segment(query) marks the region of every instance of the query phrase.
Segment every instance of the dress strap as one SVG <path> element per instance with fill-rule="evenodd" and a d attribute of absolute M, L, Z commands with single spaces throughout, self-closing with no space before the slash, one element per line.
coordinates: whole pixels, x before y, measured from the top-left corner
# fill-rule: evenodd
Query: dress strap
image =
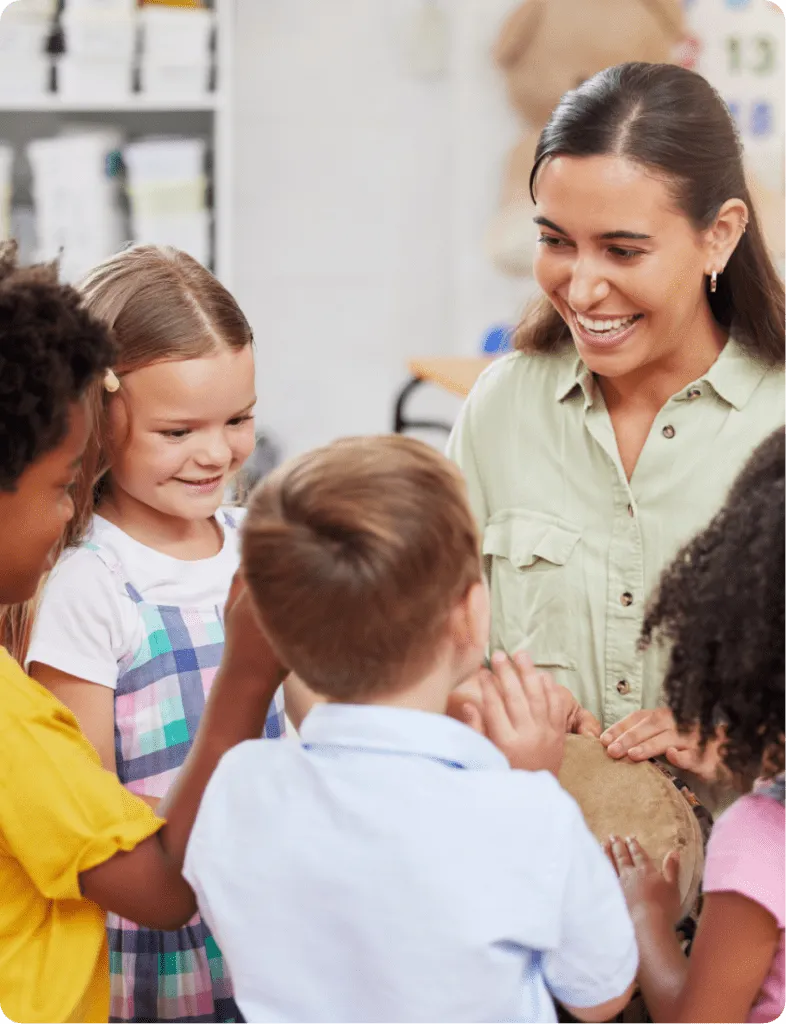
<path fill-rule="evenodd" d="M 221 513 L 224 521 L 224 524 L 231 529 L 238 529 L 238 525 L 237 521 L 233 515 L 228 511 L 224 509 L 221 509 Z"/>
<path fill-rule="evenodd" d="M 82 547 L 93 552 L 106 567 L 119 583 L 121 587 L 136 604 L 144 603 L 142 597 L 128 578 L 122 564 L 102 547 L 91 541 L 83 541 Z"/>

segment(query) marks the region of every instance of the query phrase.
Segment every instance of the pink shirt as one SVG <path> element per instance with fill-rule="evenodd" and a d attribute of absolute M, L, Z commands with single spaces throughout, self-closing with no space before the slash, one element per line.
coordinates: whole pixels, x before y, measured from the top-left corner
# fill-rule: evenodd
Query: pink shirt
<path fill-rule="evenodd" d="M 748 1017 L 749 1022 L 770 1022 L 778 1019 L 784 1009 L 784 919 L 786 899 L 786 888 L 784 864 L 786 821 L 783 804 L 770 796 L 754 793 L 739 798 L 716 822 L 709 840 L 703 884 L 704 892 L 736 892 L 758 903 L 772 914 L 781 932 L 777 949 L 771 967 Z"/>

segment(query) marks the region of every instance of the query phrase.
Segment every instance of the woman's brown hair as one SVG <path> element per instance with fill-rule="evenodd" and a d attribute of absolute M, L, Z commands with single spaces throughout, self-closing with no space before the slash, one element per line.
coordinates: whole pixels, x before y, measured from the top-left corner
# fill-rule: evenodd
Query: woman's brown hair
<path fill-rule="evenodd" d="M 668 182 L 676 205 L 700 231 L 710 227 L 724 202 L 733 198 L 743 200 L 749 211 L 748 225 L 717 283 L 716 293 L 706 292 L 713 316 L 751 354 L 769 366 L 784 363 L 784 287 L 768 251 L 744 176 L 742 144 L 731 114 L 719 95 L 701 75 L 670 64 L 637 63 L 621 64 L 601 71 L 564 96 L 540 135 L 530 179 L 530 192 L 534 202 L 537 175 L 548 159 L 560 155 L 578 157 L 609 155 L 622 157 L 655 171 Z M 516 349 L 531 352 L 555 352 L 572 341 L 568 325 L 544 296 L 530 306 L 516 334 Z"/>
<path fill-rule="evenodd" d="M 270 641 L 282 661 L 314 691 L 338 701 L 363 700 L 374 694 L 395 692 L 429 669 L 438 656 L 451 610 L 481 578 L 479 540 L 460 472 L 443 456 L 422 442 L 396 435 L 346 439 L 296 458 L 268 475 L 253 492 L 242 532 L 242 565 L 248 587 Z"/>
<path fill-rule="evenodd" d="M 63 536 L 58 553 L 82 542 L 105 487 L 110 464 L 107 448 L 107 412 L 110 401 L 123 400 L 122 376 L 160 361 L 198 358 L 210 355 L 224 346 L 240 350 L 254 341 L 250 325 L 232 296 L 209 271 L 187 254 L 169 247 L 141 245 L 124 249 L 95 268 L 78 286 L 86 310 L 109 328 L 118 349 L 113 370 L 121 384 L 115 395 L 108 393 L 101 378 L 88 386 L 86 397 L 90 435 L 74 488 L 75 514 Z M 0 636 L 14 657 L 23 664 L 32 634 L 36 607 L 46 580 L 44 576 L 36 596 L 26 604 L 0 610 Z"/>

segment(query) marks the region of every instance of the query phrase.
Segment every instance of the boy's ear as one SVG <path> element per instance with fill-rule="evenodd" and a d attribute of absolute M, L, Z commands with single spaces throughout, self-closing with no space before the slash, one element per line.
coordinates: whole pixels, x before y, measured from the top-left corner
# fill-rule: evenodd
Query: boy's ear
<path fill-rule="evenodd" d="M 480 580 L 470 586 L 464 596 L 454 608 L 450 618 L 450 632 L 456 647 L 459 651 L 485 649 L 488 643 L 490 628 L 490 605 L 488 591 L 485 580 Z"/>

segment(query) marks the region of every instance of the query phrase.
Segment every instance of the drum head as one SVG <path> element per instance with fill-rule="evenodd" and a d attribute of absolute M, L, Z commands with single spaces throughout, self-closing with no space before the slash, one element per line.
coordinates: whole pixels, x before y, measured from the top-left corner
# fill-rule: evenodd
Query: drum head
<path fill-rule="evenodd" d="M 691 807 L 671 780 L 653 764 L 611 759 L 600 741 L 590 737 L 571 735 L 566 737 L 565 754 L 559 777 L 560 784 L 578 803 L 589 828 L 602 844 L 611 835 L 635 837 L 660 869 L 667 852 L 677 848 L 680 854 L 679 884 L 683 916 L 688 915 L 696 900 L 703 871 L 703 845 L 700 827 Z"/>

